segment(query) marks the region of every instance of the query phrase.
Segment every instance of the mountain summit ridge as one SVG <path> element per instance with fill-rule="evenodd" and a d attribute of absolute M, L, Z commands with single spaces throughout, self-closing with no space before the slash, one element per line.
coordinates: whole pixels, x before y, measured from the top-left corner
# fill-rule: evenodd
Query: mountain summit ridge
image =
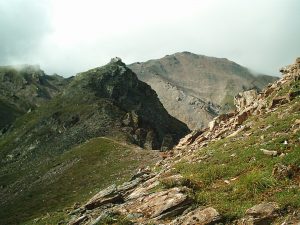
<path fill-rule="evenodd" d="M 238 92 L 255 88 L 260 90 L 267 84 L 272 82 L 278 78 L 262 75 L 255 75 L 246 68 L 234 62 L 224 58 L 209 57 L 188 52 L 180 52 L 166 56 L 160 59 L 156 59 L 143 62 L 134 63 L 128 66 L 138 75 L 138 78 L 147 83 L 156 91 L 162 103 L 171 115 L 186 123 L 192 129 L 200 129 L 206 127 L 209 121 L 216 116 L 234 109 L 233 98 Z"/>

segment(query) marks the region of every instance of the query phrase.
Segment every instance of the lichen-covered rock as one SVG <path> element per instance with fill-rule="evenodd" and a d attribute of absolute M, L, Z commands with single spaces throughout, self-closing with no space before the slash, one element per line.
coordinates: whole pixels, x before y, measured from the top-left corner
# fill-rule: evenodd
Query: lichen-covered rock
<path fill-rule="evenodd" d="M 185 188 L 179 188 L 177 187 L 163 191 L 158 192 L 145 196 L 140 197 L 133 202 L 124 207 L 127 208 L 129 213 L 143 213 L 145 218 L 152 218 L 163 219 L 181 214 L 186 208 L 188 208 L 191 201 L 188 196 L 186 192 L 189 191 Z"/>
<path fill-rule="evenodd" d="M 204 209 L 199 208 L 194 210 L 190 212 L 185 215 L 178 218 L 173 221 L 172 221 L 171 225 L 203 225 L 214 224 L 221 220 L 221 216 L 220 215 L 214 208 L 210 207 Z"/>
<path fill-rule="evenodd" d="M 256 225 L 271 224 L 271 223 L 279 214 L 279 209 L 280 209 L 278 204 L 274 202 L 270 202 L 266 203 L 262 203 L 254 206 L 246 211 L 246 217 L 240 220 L 240 224 L 243 225 Z"/>
<path fill-rule="evenodd" d="M 167 176 L 160 179 L 160 181 L 163 185 L 167 187 L 184 186 L 184 185 L 186 181 L 182 175 L 180 174 L 174 174 L 176 175 Z"/>

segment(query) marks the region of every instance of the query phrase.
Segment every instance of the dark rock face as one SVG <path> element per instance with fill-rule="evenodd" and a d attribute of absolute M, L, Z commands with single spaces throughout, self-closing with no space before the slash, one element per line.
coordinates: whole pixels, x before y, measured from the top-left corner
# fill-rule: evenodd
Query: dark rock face
<path fill-rule="evenodd" d="M 123 130 L 126 130 L 132 140 L 141 147 L 166 150 L 171 148 L 182 136 L 188 132 L 188 129 L 186 125 L 169 115 L 159 100 L 156 93 L 150 86 L 143 82 L 139 81 L 137 77 L 119 58 L 112 60 L 109 64 L 103 67 L 90 70 L 79 75 L 81 84 L 79 84 L 79 89 L 88 89 L 94 93 L 97 98 L 106 99 L 110 101 L 122 111 L 125 112 L 120 121 Z"/>

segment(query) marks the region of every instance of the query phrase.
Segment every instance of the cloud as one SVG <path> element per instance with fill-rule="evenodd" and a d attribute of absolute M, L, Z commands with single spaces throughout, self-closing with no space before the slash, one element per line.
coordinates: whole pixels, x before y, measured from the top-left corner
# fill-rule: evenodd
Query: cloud
<path fill-rule="evenodd" d="M 296 0 L 241 0 L 166 0 L 162 1 L 118 0 L 111 1 L 99 0 L 9 0 L 0 0 L 0 28 L 5 31 L 5 35 L 0 37 L 0 47 L 5 50 L 0 52 L 0 62 L 4 64 L 17 62 L 28 63 L 37 63 L 49 73 L 57 73 L 68 76 L 87 69 L 105 64 L 112 57 L 119 56 L 127 63 L 157 58 L 180 51 L 189 51 L 199 54 L 220 57 L 225 57 L 259 72 L 276 75 L 279 67 L 291 63 L 300 51 L 300 47 L 298 43 L 300 36 L 299 26 L 300 16 L 298 12 L 300 8 L 300 2 Z"/>
<path fill-rule="evenodd" d="M 0 0 L 0 28 L 1 32 L 0 39 L 0 60 L 1 64 L 7 64 L 30 61 L 32 51 L 35 51 L 39 44 L 43 39 L 51 30 L 50 23 L 50 19 L 48 16 L 48 10 L 46 7 L 46 1 L 42 0 L 8 0 L 10 1 Z"/>

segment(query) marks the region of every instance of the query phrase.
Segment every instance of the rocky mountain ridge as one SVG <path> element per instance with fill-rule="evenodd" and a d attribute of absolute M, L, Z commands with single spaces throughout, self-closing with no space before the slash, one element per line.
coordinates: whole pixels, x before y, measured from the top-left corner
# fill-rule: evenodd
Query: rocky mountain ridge
<path fill-rule="evenodd" d="M 188 52 L 182 52 L 166 56 L 160 59 L 140 63 L 140 62 L 129 65 L 130 68 L 137 74 L 139 79 L 149 84 L 157 93 L 164 106 L 171 115 L 186 123 L 192 129 L 199 129 L 207 127 L 207 123 L 216 116 L 234 109 L 233 97 L 241 91 L 252 89 L 260 90 L 278 78 L 264 75 L 254 74 L 246 68 L 226 59 L 210 57 L 195 54 Z"/>
<path fill-rule="evenodd" d="M 113 185 L 101 191 L 81 206 L 77 205 L 68 209 L 69 225 L 122 224 L 233 224 L 241 225 L 268 224 L 300 224 L 300 204 L 299 200 L 300 188 L 300 147 L 299 143 L 300 127 L 300 57 L 294 64 L 281 69 L 284 77 L 265 88 L 262 92 L 250 91 L 239 94 L 235 99 L 237 110 L 233 113 L 221 115 L 215 118 L 207 129 L 195 131 L 183 138 L 173 150 L 165 154 L 165 159 L 157 163 L 153 169 L 147 168 L 141 169 L 129 181 L 117 186 Z"/>
<path fill-rule="evenodd" d="M 66 204 L 73 201 L 76 197 L 81 197 L 98 188 L 98 183 L 105 185 L 113 179 L 120 181 L 131 174 L 140 164 L 153 164 L 158 158 L 158 151 L 148 151 L 144 149 L 165 151 L 171 148 L 189 131 L 188 127 L 183 123 L 169 115 L 160 102 L 154 90 L 144 82 L 139 81 L 137 77 L 119 58 L 114 58 L 107 65 L 89 70 L 73 77 L 67 85 L 57 94 L 38 107 L 18 117 L 0 138 L 0 208 L 0 224 L 17 224 L 26 220 L 31 216 L 52 208 L 59 203 Z M 37 86 L 44 75 L 36 74 L 33 84 Z M 89 187 L 85 187 L 82 183 L 85 179 L 89 183 Z M 36 98 L 28 92 L 35 102 Z M 68 194 L 69 190 L 73 190 L 72 194 Z M 19 79 L 23 82 L 23 76 Z M 17 211 L 19 216 L 15 217 Z M 34 71 L 31 75 L 35 75 Z"/>

